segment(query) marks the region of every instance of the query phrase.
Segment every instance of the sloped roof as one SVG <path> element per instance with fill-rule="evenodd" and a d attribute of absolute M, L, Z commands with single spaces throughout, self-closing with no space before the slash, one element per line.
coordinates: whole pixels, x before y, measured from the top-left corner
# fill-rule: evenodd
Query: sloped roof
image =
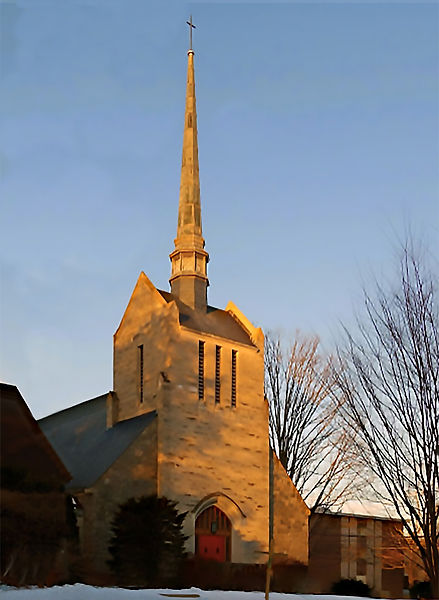
<path fill-rule="evenodd" d="M 39 420 L 39 425 L 72 475 L 73 479 L 68 485 L 68 489 L 81 489 L 91 486 L 106 471 L 137 437 L 156 417 L 156 411 L 150 412 L 118 423 L 111 428 L 107 429 L 106 424 L 106 406 L 107 394 L 84 402 Z"/>
<path fill-rule="evenodd" d="M 2 468 L 21 469 L 30 473 L 33 478 L 42 481 L 53 481 L 63 484 L 69 480 L 71 476 L 51 445 L 33 416 L 17 387 L 9 384 L 0 383 L 0 455 Z"/>
<path fill-rule="evenodd" d="M 367 501 L 347 500 L 339 510 L 332 512 L 338 516 L 350 516 L 360 518 L 379 520 L 392 520 L 401 521 L 395 509 L 391 504 L 374 501 Z"/>
<path fill-rule="evenodd" d="M 254 345 L 248 333 L 233 317 L 229 312 L 208 305 L 205 313 L 199 310 L 195 310 L 182 302 L 179 298 L 172 294 L 162 290 L 157 290 L 167 302 L 175 301 L 179 311 L 179 319 L 180 325 L 201 333 L 205 333 L 210 334 L 251 346 L 255 346 Z"/>

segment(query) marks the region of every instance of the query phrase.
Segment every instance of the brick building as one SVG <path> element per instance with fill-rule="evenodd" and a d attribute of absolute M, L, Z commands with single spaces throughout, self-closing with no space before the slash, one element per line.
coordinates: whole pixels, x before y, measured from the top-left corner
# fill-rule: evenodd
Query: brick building
<path fill-rule="evenodd" d="M 330 593 L 332 584 L 341 579 L 357 579 L 369 585 L 375 597 L 396 598 L 403 598 L 404 572 L 404 557 L 401 545 L 401 520 L 375 516 L 341 513 L 333 514 L 313 514 L 310 520 L 310 532 L 309 543 L 310 557 L 308 571 L 308 579 L 309 591 L 315 593 Z"/>

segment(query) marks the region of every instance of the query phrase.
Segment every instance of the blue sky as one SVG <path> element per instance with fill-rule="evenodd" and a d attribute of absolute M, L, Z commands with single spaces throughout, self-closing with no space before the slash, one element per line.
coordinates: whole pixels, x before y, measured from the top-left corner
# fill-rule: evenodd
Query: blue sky
<path fill-rule="evenodd" d="M 255 324 L 268 328 L 319 334 L 330 352 L 340 319 L 350 323 L 364 280 L 393 273 L 395 244 L 409 229 L 437 251 L 439 244 L 439 94 L 438 3 L 377 2 L 321 3 L 148 2 L 141 0 L 1 0 L 1 170 L 0 193 L 2 206 L 0 379 L 17 385 L 37 418 L 105 392 L 112 388 L 112 338 L 141 269 L 160 288 L 167 289 L 177 216 L 188 37 L 186 22 L 190 12 L 197 27 L 194 36 L 203 226 L 210 263 L 209 303 L 223 308 L 231 298 Z"/>

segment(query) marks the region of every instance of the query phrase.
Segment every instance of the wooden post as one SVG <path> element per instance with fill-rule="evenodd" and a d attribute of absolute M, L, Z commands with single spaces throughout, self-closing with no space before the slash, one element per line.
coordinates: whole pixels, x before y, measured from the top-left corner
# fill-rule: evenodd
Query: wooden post
<path fill-rule="evenodd" d="M 270 447 L 269 452 L 269 547 L 267 564 L 266 569 L 265 599 L 265 600 L 269 600 L 271 582 L 272 572 L 273 546 L 273 526 L 274 506 L 273 489 L 274 485 L 273 462 L 273 451 Z"/>

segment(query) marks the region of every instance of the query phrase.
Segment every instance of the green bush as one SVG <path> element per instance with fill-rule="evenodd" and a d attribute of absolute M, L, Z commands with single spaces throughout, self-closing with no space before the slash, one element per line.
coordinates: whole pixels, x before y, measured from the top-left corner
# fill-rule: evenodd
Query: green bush
<path fill-rule="evenodd" d="M 371 588 L 365 583 L 359 580 L 353 579 L 341 579 L 334 583 L 331 588 L 331 593 L 337 595 L 348 596 L 352 596 L 371 597 Z"/>
<path fill-rule="evenodd" d="M 112 537 L 109 547 L 109 551 L 112 557 L 108 562 L 119 584 L 129 586 L 162 586 L 171 585 L 177 582 L 182 564 L 185 557 L 184 543 L 186 539 L 182 532 L 182 524 L 187 513 L 178 513 L 175 502 L 154 496 L 144 497 L 137 499 L 133 498 L 120 505 L 112 524 Z"/>

